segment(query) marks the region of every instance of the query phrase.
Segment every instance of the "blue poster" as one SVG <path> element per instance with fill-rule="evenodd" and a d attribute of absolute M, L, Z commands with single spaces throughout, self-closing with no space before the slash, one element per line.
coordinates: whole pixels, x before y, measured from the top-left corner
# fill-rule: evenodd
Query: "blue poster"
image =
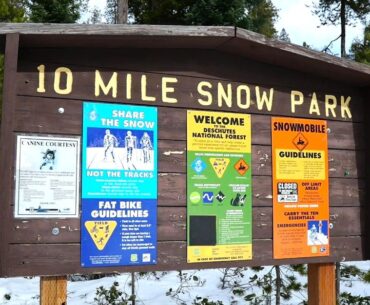
<path fill-rule="evenodd" d="M 157 259 L 156 255 L 157 233 L 156 229 L 157 213 L 157 108 L 151 107 L 84 102 L 83 107 L 83 142 L 82 169 L 82 205 L 81 228 L 81 266 L 86 267 L 94 267 L 140 265 L 155 264 Z"/>

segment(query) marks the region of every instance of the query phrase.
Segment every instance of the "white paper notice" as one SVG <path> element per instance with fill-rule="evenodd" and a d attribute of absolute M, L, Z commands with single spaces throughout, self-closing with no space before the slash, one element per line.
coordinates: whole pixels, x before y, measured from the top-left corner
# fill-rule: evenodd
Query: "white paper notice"
<path fill-rule="evenodd" d="M 16 176 L 15 197 L 15 212 L 14 216 L 17 218 L 54 218 L 79 217 L 79 175 L 80 153 L 80 137 L 33 136 L 17 135 L 17 144 Z"/>

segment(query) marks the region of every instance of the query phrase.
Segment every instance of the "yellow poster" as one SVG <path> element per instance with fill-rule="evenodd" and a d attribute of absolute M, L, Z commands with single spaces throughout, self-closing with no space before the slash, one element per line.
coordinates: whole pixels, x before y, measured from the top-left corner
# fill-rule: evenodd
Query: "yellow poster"
<path fill-rule="evenodd" d="M 187 123 L 188 149 L 189 151 L 230 152 L 250 153 L 251 147 L 251 133 L 250 116 L 246 114 L 224 113 L 218 112 L 188 111 Z"/>

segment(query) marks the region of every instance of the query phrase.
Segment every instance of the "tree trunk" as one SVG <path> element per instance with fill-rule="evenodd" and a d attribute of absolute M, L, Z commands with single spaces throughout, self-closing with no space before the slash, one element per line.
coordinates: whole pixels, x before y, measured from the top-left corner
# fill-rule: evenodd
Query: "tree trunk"
<path fill-rule="evenodd" d="M 276 278 L 276 305 L 280 305 L 281 304 L 280 300 L 281 286 L 281 273 L 280 266 L 275 266 Z"/>
<path fill-rule="evenodd" d="M 341 10 L 340 14 L 341 24 L 341 57 L 346 57 L 346 48 L 345 44 L 346 34 L 346 0 L 341 0 Z"/>
<path fill-rule="evenodd" d="M 118 0 L 118 18 L 117 23 L 120 24 L 126 24 L 128 19 L 128 0 Z"/>

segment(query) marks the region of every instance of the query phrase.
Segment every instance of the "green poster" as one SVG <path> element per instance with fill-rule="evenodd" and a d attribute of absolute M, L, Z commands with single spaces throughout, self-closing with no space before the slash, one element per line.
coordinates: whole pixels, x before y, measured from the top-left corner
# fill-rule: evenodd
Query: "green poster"
<path fill-rule="evenodd" d="M 188 213 L 187 248 L 188 263 L 239 260 L 248 260 L 252 258 L 252 198 L 251 175 L 251 130 L 250 115 L 242 114 L 196 111 L 188 111 L 187 116 L 187 209 Z"/>

